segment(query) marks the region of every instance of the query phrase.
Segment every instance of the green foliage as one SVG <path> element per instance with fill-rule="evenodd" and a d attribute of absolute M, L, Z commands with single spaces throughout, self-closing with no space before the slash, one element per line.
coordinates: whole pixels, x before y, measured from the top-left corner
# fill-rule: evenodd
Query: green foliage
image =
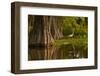
<path fill-rule="evenodd" d="M 66 39 L 55 40 L 54 46 L 55 45 L 56 46 L 60 46 L 65 45 L 72 44 L 72 45 L 80 47 L 81 46 L 86 46 L 87 44 L 87 39 L 85 38 L 66 38 L 68 39 L 64 38 Z"/>
<path fill-rule="evenodd" d="M 88 21 L 87 17 L 63 17 L 63 33 L 64 37 L 61 39 L 55 40 L 54 45 L 57 47 L 68 47 L 66 46 L 71 45 L 75 47 L 75 49 L 79 50 L 86 49 L 88 44 L 87 45 L 88 40 L 87 36 L 88 38 Z M 74 36 L 70 38 L 70 37 L 67 36 L 73 33 L 74 35 Z"/>
<path fill-rule="evenodd" d="M 72 30 L 72 26 L 70 25 L 66 26 L 64 26 L 63 31 L 63 33 L 65 36 L 71 34 L 73 29 Z"/>
<path fill-rule="evenodd" d="M 66 36 L 73 33 L 74 31 L 74 36 L 79 37 L 86 37 L 87 35 L 87 18 L 85 17 L 64 17 L 63 20 L 63 32 L 64 36 Z"/>

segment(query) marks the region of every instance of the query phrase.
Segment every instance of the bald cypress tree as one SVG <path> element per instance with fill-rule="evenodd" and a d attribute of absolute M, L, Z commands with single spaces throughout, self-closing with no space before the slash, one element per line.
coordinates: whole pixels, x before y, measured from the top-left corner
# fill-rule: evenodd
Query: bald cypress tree
<path fill-rule="evenodd" d="M 44 45 L 48 46 L 52 44 L 56 38 L 57 39 L 58 39 L 63 37 L 62 28 L 62 22 L 63 24 L 62 19 L 61 17 L 51 16 L 40 16 L 36 15 L 36 16 L 29 15 L 28 19 L 29 25 L 28 23 L 29 29 L 29 40 L 28 41 L 30 45 L 37 45 L 41 46 L 41 45 L 45 46 Z"/>

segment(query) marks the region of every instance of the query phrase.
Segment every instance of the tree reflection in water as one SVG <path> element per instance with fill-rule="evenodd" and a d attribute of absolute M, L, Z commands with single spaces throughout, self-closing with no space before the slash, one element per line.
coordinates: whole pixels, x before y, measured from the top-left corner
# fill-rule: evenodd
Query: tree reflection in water
<path fill-rule="evenodd" d="M 87 58 L 88 56 L 87 46 L 81 47 L 75 46 L 71 44 L 66 44 L 68 45 L 64 45 L 57 47 L 53 46 L 49 47 L 30 47 L 28 53 L 28 60 L 48 60 L 63 59 L 76 59 Z"/>

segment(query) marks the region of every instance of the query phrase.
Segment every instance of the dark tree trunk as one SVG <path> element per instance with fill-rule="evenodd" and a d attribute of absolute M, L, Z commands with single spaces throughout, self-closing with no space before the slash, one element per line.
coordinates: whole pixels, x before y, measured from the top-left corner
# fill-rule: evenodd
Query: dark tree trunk
<path fill-rule="evenodd" d="M 58 17 L 50 16 L 35 16 L 31 18 L 33 19 L 32 20 L 30 19 L 29 18 L 30 22 L 29 20 L 30 24 L 29 22 L 30 25 L 28 26 L 32 26 L 32 31 L 30 31 L 29 36 L 29 44 L 32 45 L 44 45 L 48 46 L 52 44 L 56 38 L 57 39 L 64 37 L 63 36 L 61 28 L 61 21 L 59 21 Z"/>
<path fill-rule="evenodd" d="M 62 29 L 62 23 L 61 25 L 62 21 L 58 20 L 61 18 L 57 17 L 52 17 L 52 21 L 51 24 L 52 22 L 51 27 L 51 32 L 54 39 L 58 39 L 63 37 L 62 31 L 61 27 Z"/>

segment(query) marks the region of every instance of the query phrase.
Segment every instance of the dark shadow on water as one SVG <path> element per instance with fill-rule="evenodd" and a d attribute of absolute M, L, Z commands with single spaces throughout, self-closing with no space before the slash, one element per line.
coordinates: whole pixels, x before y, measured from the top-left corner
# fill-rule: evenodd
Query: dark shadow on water
<path fill-rule="evenodd" d="M 28 52 L 28 60 L 48 60 L 63 59 L 76 59 L 87 58 L 88 56 L 88 50 L 87 46 L 82 47 L 84 46 L 81 47 L 75 46 L 71 44 L 66 44 L 68 45 L 64 45 L 57 47 L 53 46 L 47 47 L 40 46 L 42 47 L 38 46 L 35 46 L 31 47 L 33 46 L 29 47 Z"/>

